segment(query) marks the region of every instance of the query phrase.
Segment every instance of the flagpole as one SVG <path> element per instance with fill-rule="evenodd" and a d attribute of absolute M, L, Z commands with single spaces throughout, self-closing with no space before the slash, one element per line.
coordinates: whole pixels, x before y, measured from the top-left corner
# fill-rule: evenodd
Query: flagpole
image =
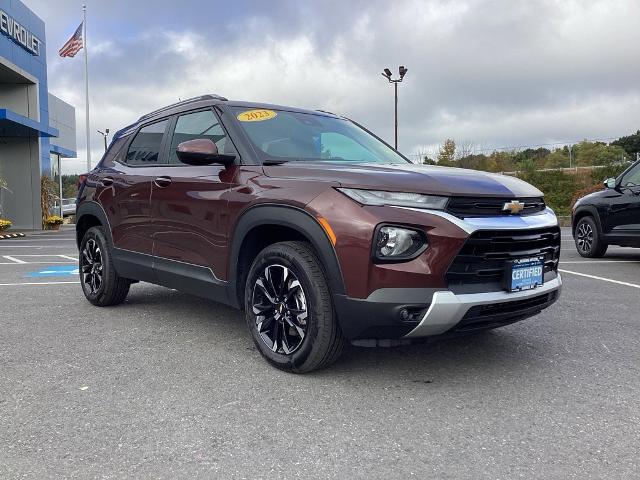
<path fill-rule="evenodd" d="M 85 70 L 85 89 L 86 127 L 86 148 L 87 172 L 91 171 L 90 137 L 89 103 L 89 88 L 88 65 L 87 36 L 86 9 L 86 5 L 83 5 L 83 39 Z"/>

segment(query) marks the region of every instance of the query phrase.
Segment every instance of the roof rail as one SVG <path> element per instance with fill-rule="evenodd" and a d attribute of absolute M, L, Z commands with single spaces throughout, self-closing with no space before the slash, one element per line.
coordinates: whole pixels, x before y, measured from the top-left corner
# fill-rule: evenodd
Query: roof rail
<path fill-rule="evenodd" d="M 153 111 L 140 117 L 137 122 L 139 122 L 152 117 L 161 112 L 177 107 L 204 100 L 216 100 L 227 101 L 228 99 L 219 95 L 215 94 L 206 94 L 196 97 L 195 97 L 181 101 L 172 104 Z"/>

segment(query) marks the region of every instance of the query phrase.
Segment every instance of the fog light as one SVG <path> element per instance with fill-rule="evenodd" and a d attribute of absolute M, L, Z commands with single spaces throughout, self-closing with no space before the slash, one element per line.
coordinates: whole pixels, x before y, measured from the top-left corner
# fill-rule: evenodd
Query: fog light
<path fill-rule="evenodd" d="M 384 261 L 399 261 L 408 260 L 414 258 L 421 253 L 427 246 L 427 239 L 423 232 L 416 230 L 401 227 L 386 225 L 378 228 L 375 236 L 374 251 L 374 256 L 377 260 Z"/>

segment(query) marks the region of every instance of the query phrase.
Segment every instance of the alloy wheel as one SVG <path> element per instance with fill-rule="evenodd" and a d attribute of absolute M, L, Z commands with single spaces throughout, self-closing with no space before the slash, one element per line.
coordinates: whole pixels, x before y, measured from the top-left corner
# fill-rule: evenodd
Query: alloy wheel
<path fill-rule="evenodd" d="M 577 232 L 577 244 L 578 248 L 581 252 L 586 253 L 590 252 L 592 248 L 594 240 L 594 232 L 590 224 L 586 222 L 582 222 L 578 227 Z"/>
<path fill-rule="evenodd" d="M 82 252 L 81 263 L 81 268 L 82 280 L 91 294 L 96 294 L 102 285 L 103 273 L 103 267 L 102 254 L 99 246 L 94 239 L 88 239 Z"/>
<path fill-rule="evenodd" d="M 252 291 L 252 310 L 255 317 L 256 327 L 261 339 L 269 349 L 276 353 L 288 355 L 296 351 L 302 343 L 307 333 L 308 319 L 307 303 L 305 294 L 298 278 L 289 268 L 278 264 L 273 264 L 264 268 L 256 280 Z"/>

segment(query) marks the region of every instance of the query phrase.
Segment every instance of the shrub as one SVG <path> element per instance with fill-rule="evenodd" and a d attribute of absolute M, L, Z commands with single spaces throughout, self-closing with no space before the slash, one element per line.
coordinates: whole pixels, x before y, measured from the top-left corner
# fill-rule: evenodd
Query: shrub
<path fill-rule="evenodd" d="M 45 218 L 44 222 L 46 226 L 50 226 L 61 225 L 64 221 L 62 217 L 55 215 L 50 215 Z"/>
<path fill-rule="evenodd" d="M 0 231 L 2 231 L 11 227 L 12 224 L 11 221 L 4 219 L 0 219 Z"/>
<path fill-rule="evenodd" d="M 567 174 L 561 171 L 541 171 L 519 172 L 518 177 L 527 182 L 533 185 L 545 194 L 545 202 L 555 211 L 557 215 L 564 216 L 570 214 L 570 206 L 572 198 L 581 187 L 575 175 Z"/>
<path fill-rule="evenodd" d="M 608 165 L 601 168 L 591 170 L 591 176 L 593 184 L 601 184 L 605 179 L 618 177 L 621 173 L 629 167 L 628 162 L 623 164 L 618 164 Z"/>
<path fill-rule="evenodd" d="M 603 189 L 603 184 L 596 184 L 589 187 L 584 188 L 577 191 L 572 198 L 570 207 L 572 208 L 579 199 L 589 194 L 599 191 Z"/>

